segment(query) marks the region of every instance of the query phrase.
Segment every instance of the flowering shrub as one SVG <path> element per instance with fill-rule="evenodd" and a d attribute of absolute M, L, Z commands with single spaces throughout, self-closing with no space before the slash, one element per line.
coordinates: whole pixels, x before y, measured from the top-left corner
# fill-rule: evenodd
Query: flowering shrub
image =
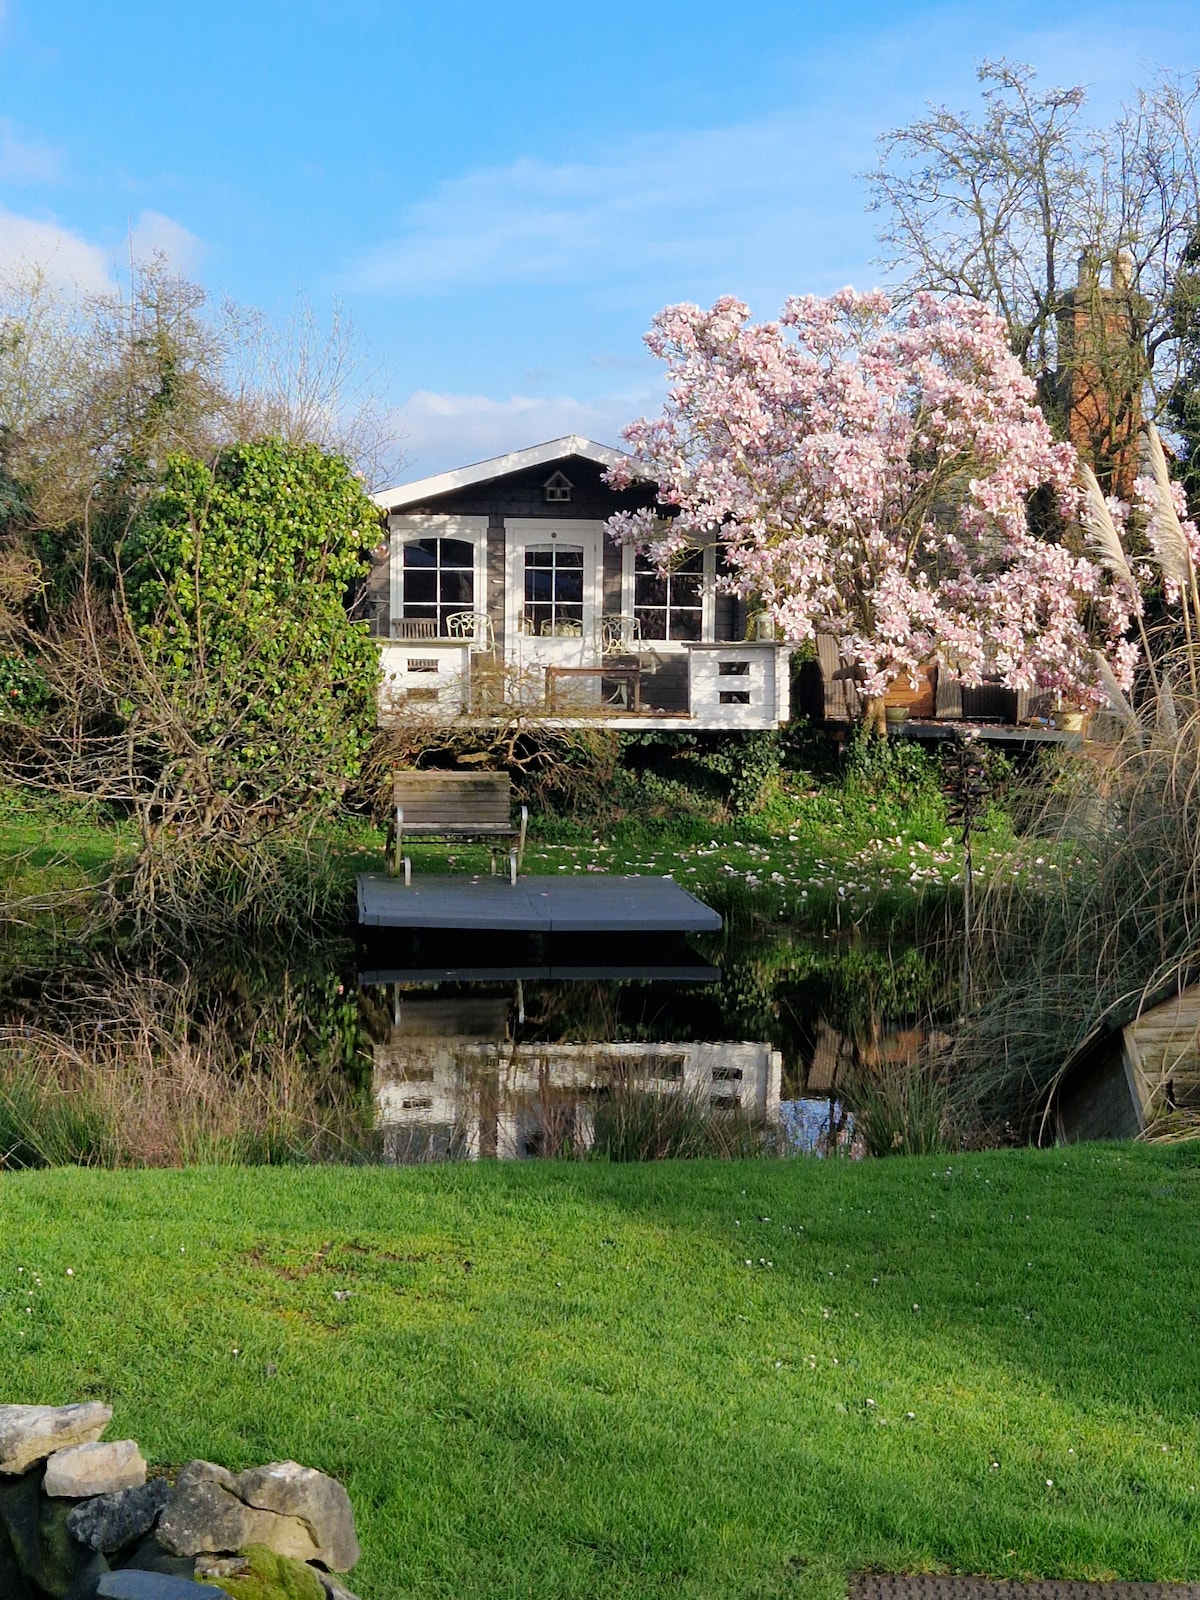
<path fill-rule="evenodd" d="M 608 472 L 616 488 L 646 477 L 658 483 L 659 508 L 617 514 L 608 523 L 614 539 L 636 545 L 664 568 L 690 544 L 720 541 L 728 585 L 764 611 L 784 638 L 800 642 L 830 632 L 858 674 L 864 701 L 877 700 L 895 679 L 934 658 L 951 666 L 968 686 L 996 676 L 1013 688 L 1042 688 L 1101 702 L 1093 649 L 1098 639 L 1122 687 L 1130 682 L 1137 651 L 1123 638 L 1141 598 L 1120 573 L 1030 529 L 1027 507 L 1034 492 L 1046 489 L 1063 514 L 1074 521 L 1078 499 L 1074 448 L 1054 442 L 1030 382 L 1007 346 L 1003 323 L 976 302 L 920 295 L 899 322 L 885 296 L 846 289 L 830 298 L 791 298 L 778 321 L 752 325 L 746 305 L 726 296 L 707 311 L 693 305 L 670 306 L 656 317 L 646 344 L 666 362 L 672 386 L 663 416 L 625 429 L 632 456 Z"/>

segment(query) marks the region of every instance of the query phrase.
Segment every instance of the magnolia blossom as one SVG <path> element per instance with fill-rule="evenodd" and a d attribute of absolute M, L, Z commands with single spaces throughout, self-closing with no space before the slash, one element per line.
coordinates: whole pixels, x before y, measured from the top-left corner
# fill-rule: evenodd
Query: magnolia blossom
<path fill-rule="evenodd" d="M 689 545 L 717 542 L 723 555 L 723 583 L 767 613 L 783 638 L 797 642 L 832 633 L 857 673 L 864 700 L 879 698 L 893 680 L 936 658 L 969 685 L 997 676 L 1011 687 L 1051 689 L 1099 702 L 1094 647 L 1101 644 L 1121 685 L 1128 686 L 1137 654 L 1123 637 L 1141 602 L 1135 584 L 1061 542 L 1030 531 L 1029 498 L 1041 489 L 1072 523 L 1077 512 L 1076 457 L 1071 445 L 1054 442 L 1031 383 L 1008 348 L 1002 322 L 976 302 L 923 295 L 897 320 L 885 295 L 844 290 L 829 298 L 791 298 L 776 323 L 751 324 L 747 307 L 727 296 L 707 310 L 685 303 L 658 314 L 645 342 L 667 364 L 671 387 L 664 413 L 624 430 L 632 455 L 607 474 L 614 487 L 649 478 L 658 484 L 658 509 L 617 514 L 608 525 L 615 540 L 633 544 L 664 570 Z"/>

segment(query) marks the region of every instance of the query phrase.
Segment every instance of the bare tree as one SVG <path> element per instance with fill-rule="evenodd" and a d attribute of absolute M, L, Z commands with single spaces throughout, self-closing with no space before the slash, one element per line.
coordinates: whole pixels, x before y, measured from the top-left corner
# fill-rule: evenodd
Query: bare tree
<path fill-rule="evenodd" d="M 1043 402 L 1065 434 L 1081 381 L 1116 416 L 1110 437 L 1079 440 L 1103 468 L 1125 447 L 1143 399 L 1151 415 L 1162 414 L 1179 384 L 1187 335 L 1200 316 L 1200 294 L 1180 268 L 1200 222 L 1200 74 L 1162 75 L 1104 130 L 1085 122 L 1086 92 L 1082 85 L 1037 89 L 1033 69 L 1001 60 L 981 65 L 982 115 L 933 107 L 927 116 L 882 136 L 880 161 L 870 179 L 888 266 L 909 293 L 924 289 L 968 295 L 996 308 L 1008 326 L 1012 346 L 1038 384 Z"/>
<path fill-rule="evenodd" d="M 228 300 L 219 301 L 159 260 L 132 264 L 127 282 L 109 294 L 82 298 L 68 294 L 31 269 L 0 282 L 0 468 L 23 486 L 30 526 L 46 532 L 98 534 L 97 517 L 126 521 L 173 452 L 207 458 L 232 443 L 272 436 L 345 455 L 370 480 L 380 456 L 385 426 L 378 377 L 365 362 L 347 318 L 336 308 L 327 327 L 306 304 L 283 326 Z"/>

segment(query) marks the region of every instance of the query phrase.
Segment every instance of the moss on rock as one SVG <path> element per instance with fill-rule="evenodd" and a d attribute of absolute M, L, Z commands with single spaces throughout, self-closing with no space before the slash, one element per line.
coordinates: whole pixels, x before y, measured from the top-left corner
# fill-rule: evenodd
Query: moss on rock
<path fill-rule="evenodd" d="M 203 1581 L 223 1590 L 234 1600 L 325 1600 L 325 1591 L 314 1571 L 302 1562 L 276 1553 L 261 1545 L 251 1545 L 238 1553 L 249 1563 L 250 1573 L 237 1576 L 219 1577 L 205 1577 Z"/>

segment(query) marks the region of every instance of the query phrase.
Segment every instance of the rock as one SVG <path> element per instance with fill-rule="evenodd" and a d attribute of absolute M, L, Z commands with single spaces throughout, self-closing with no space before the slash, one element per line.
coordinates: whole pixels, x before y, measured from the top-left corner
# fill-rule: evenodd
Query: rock
<path fill-rule="evenodd" d="M 120 1563 L 121 1570 L 149 1571 L 166 1575 L 190 1578 L 194 1576 L 195 1561 L 192 1557 L 182 1558 L 168 1554 L 152 1535 L 142 1538 L 131 1554 L 123 1557 Z"/>
<path fill-rule="evenodd" d="M 48 1459 L 42 1491 L 49 1497 L 79 1499 L 110 1494 L 145 1485 L 147 1465 L 136 1443 L 132 1439 L 105 1443 L 89 1442 L 57 1451 Z"/>
<path fill-rule="evenodd" d="M 67 1530 L 79 1543 L 96 1551 L 112 1552 L 131 1544 L 150 1531 L 171 1496 L 170 1485 L 163 1479 L 155 1479 L 143 1485 L 97 1496 L 73 1507 L 67 1518 Z"/>
<path fill-rule="evenodd" d="M 58 1407 L 21 1405 L 0 1405 L 0 1474 L 19 1474 L 58 1451 L 76 1445 L 98 1440 L 112 1418 L 111 1407 L 95 1402 Z"/>
<path fill-rule="evenodd" d="M 355 1531 L 353 1513 L 347 1491 L 341 1483 L 325 1474 L 292 1461 L 283 1461 L 242 1472 L 236 1480 L 235 1493 L 250 1506 L 301 1520 L 311 1532 L 318 1549 L 314 1558 L 333 1571 L 346 1572 L 357 1562 L 361 1554 Z"/>
<path fill-rule="evenodd" d="M 232 1600 L 325 1600 L 325 1592 L 314 1569 L 301 1562 L 282 1556 L 262 1546 L 250 1546 L 233 1559 L 197 1560 L 197 1577 L 207 1577 Z M 225 1572 L 215 1569 L 236 1564 L 240 1570 Z"/>
<path fill-rule="evenodd" d="M 47 1500 L 40 1491 L 42 1473 L 36 1469 L 20 1477 L 0 1480 L 0 1595 L 51 1597 L 61 1600 L 92 1600 L 97 1578 L 109 1568 L 102 1555 L 82 1547 L 68 1534 L 66 1523 L 70 1508 L 66 1502 Z M 10 1586 L 4 1581 L 10 1563 L 21 1573 L 24 1587 Z M 11 1552 L 11 1563 L 4 1559 L 5 1550 Z"/>
<path fill-rule="evenodd" d="M 297 1518 L 246 1505 L 234 1491 L 237 1480 L 223 1468 L 197 1460 L 181 1468 L 171 1500 L 160 1517 L 155 1536 L 164 1549 L 175 1556 L 192 1556 L 203 1553 L 235 1552 L 256 1543 L 277 1553 L 304 1561 L 321 1558 L 320 1549 L 307 1525 Z"/>
<path fill-rule="evenodd" d="M 109 1564 L 101 1553 L 88 1551 L 83 1553 L 77 1565 L 71 1586 L 67 1591 L 66 1600 L 95 1600 L 100 1579 L 111 1571 Z"/>
<path fill-rule="evenodd" d="M 19 1477 L 0 1479 L 0 1523 L 17 1566 L 28 1579 L 36 1581 L 42 1568 L 39 1518 L 42 1501 L 40 1495 L 40 1472 L 36 1470 Z"/>
<path fill-rule="evenodd" d="M 0 1595 L 6 1596 L 6 1600 L 33 1600 L 33 1592 L 28 1580 L 18 1564 L 11 1540 L 4 1524 L 0 1521 Z"/>
<path fill-rule="evenodd" d="M 244 1577 L 252 1574 L 250 1556 L 243 1554 L 235 1555 L 202 1555 L 196 1558 L 194 1575 L 200 1580 L 214 1580 L 230 1577 Z"/>
<path fill-rule="evenodd" d="M 34 1574 L 37 1584 L 50 1595 L 66 1600 L 75 1589 L 80 1567 L 85 1565 L 95 1553 L 82 1550 L 70 1537 L 66 1528 L 67 1507 L 39 1496 L 38 1541 L 39 1570 Z"/>
<path fill-rule="evenodd" d="M 103 1600 L 202 1600 L 206 1596 L 221 1600 L 229 1600 L 222 1590 L 185 1579 L 152 1572 L 124 1569 L 101 1578 L 96 1593 Z"/>
<path fill-rule="evenodd" d="M 333 1574 L 314 1568 L 317 1577 L 323 1588 L 326 1600 L 358 1600 Z"/>

